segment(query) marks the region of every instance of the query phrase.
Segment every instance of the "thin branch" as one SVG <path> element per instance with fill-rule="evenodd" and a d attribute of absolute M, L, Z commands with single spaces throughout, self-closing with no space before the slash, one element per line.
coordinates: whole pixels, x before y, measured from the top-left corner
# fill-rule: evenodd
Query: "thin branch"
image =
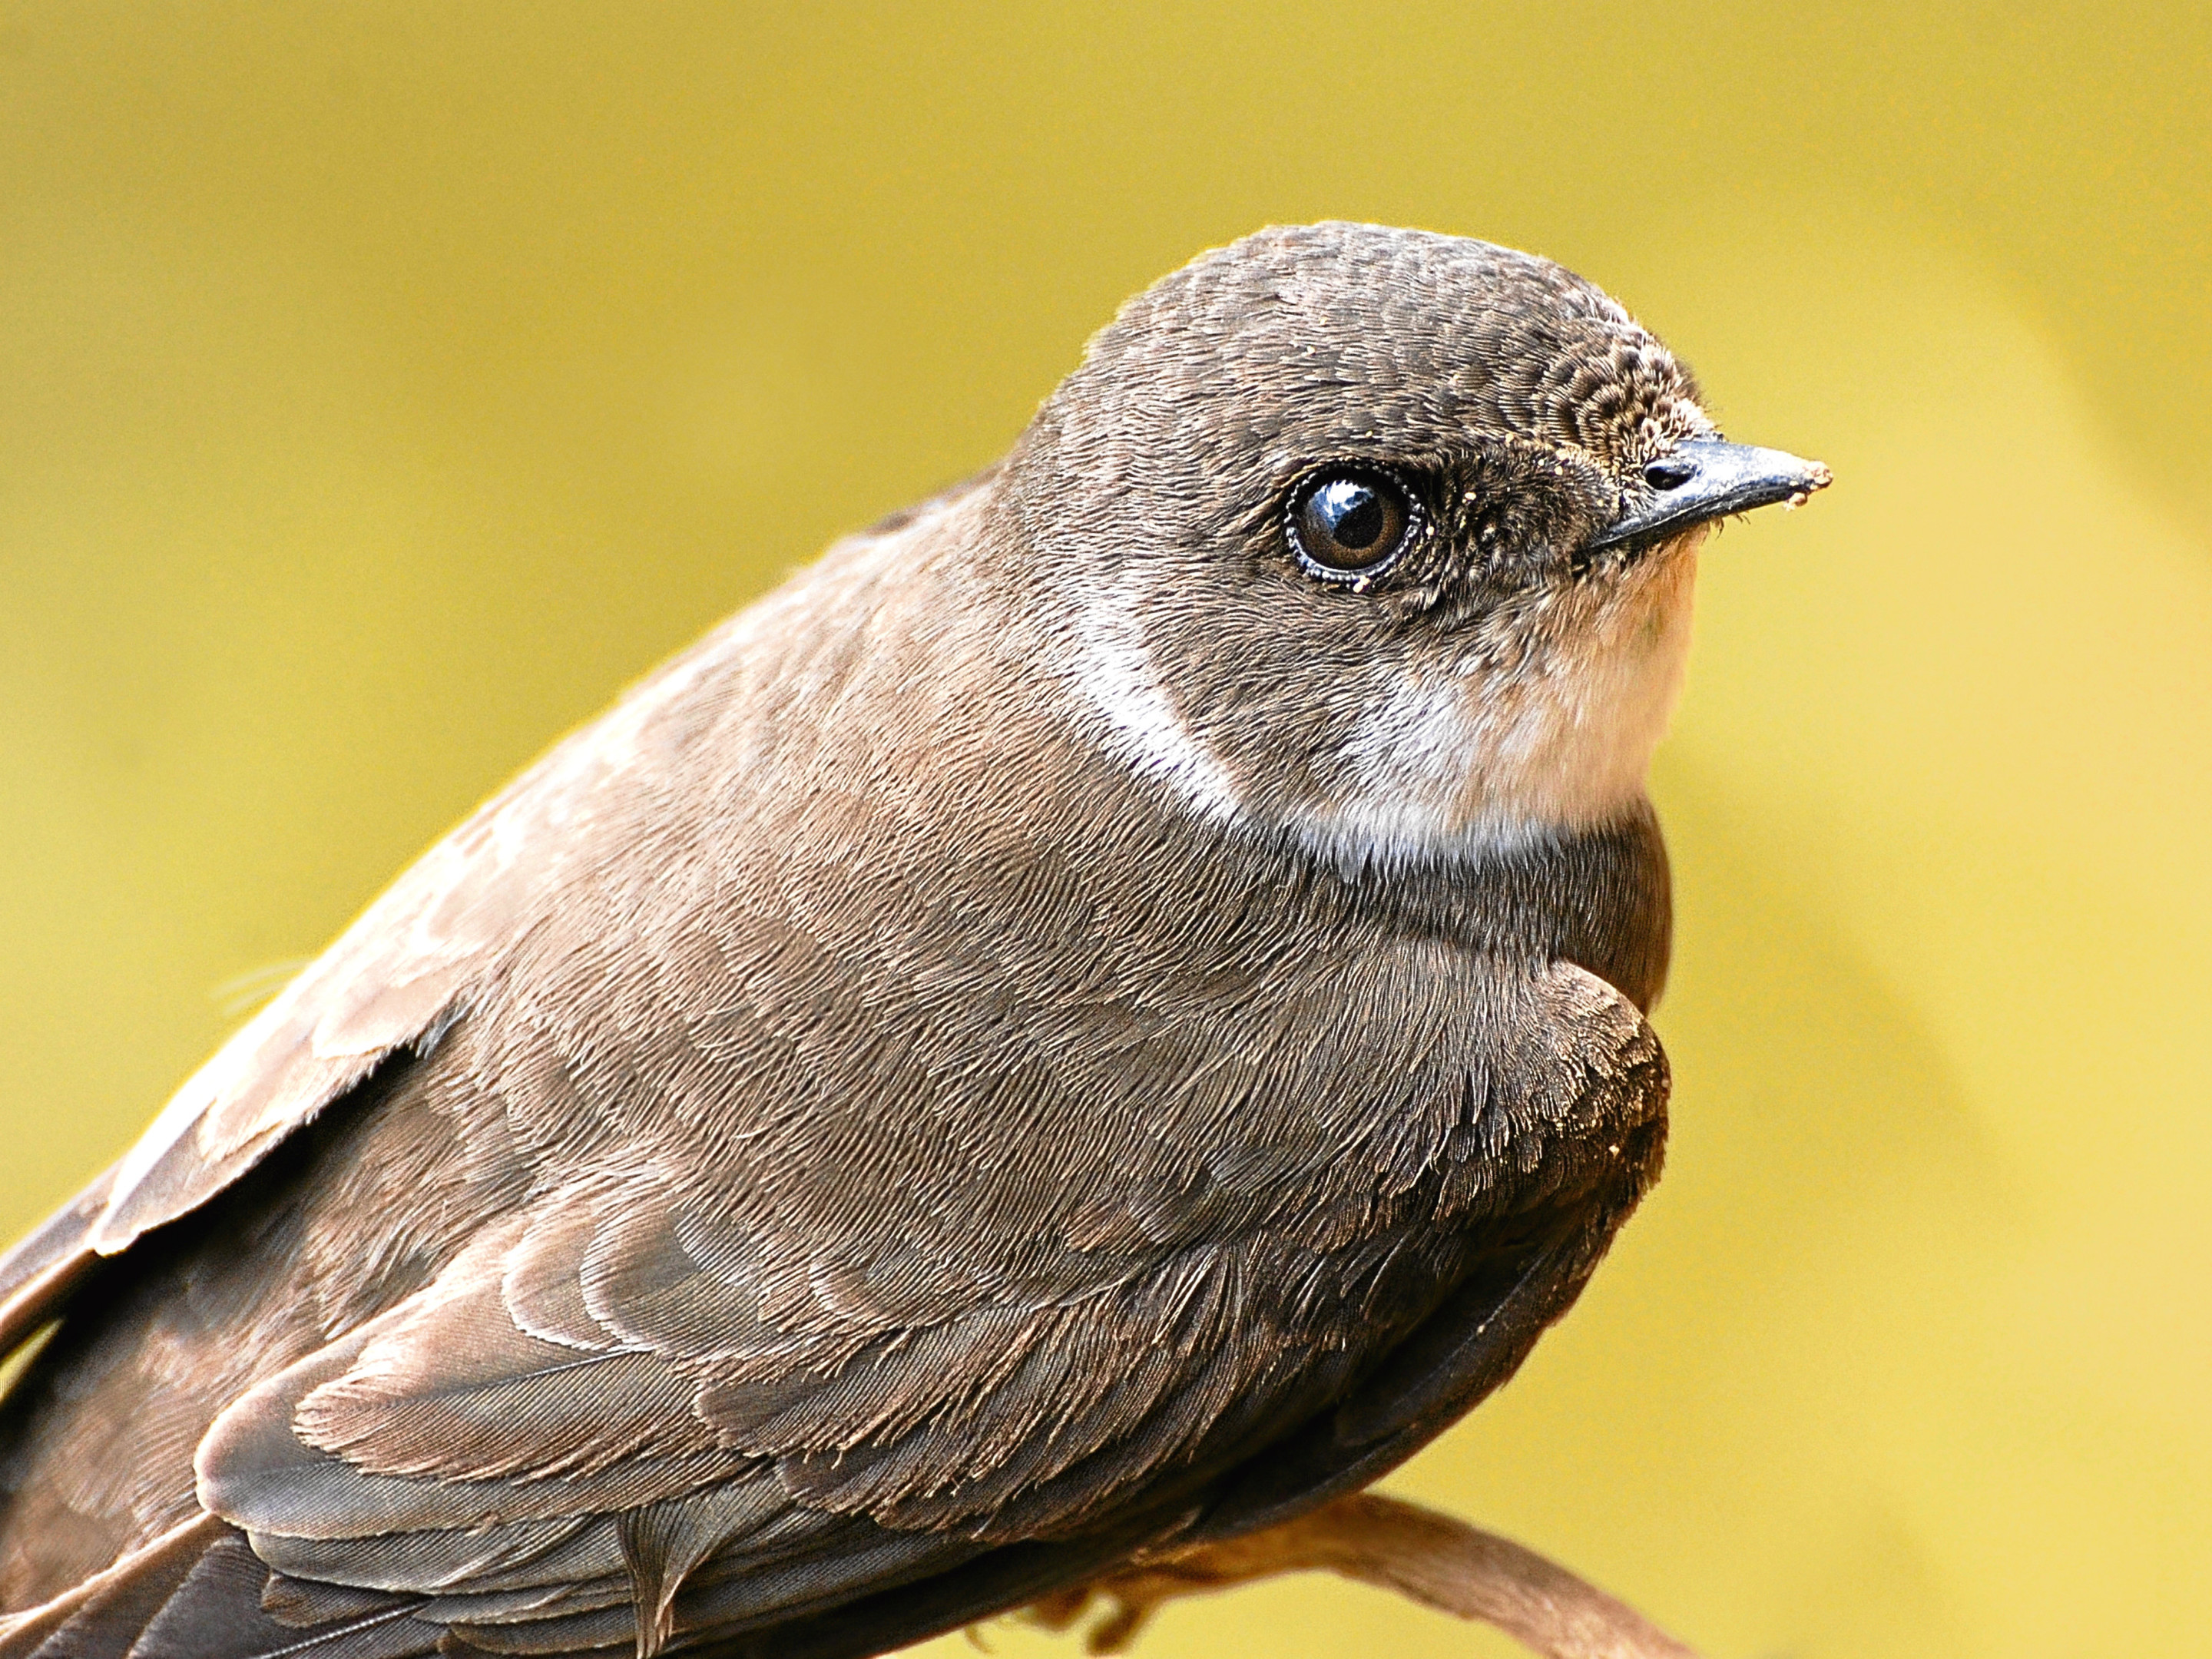
<path fill-rule="evenodd" d="M 1166 1601 L 1291 1572 L 1322 1570 L 1400 1594 L 1443 1613 L 1493 1625 L 1547 1659 L 1698 1659 L 1697 1654 L 1620 1601 L 1521 1545 L 1424 1507 L 1370 1493 L 1359 1492 L 1258 1534 L 1140 1559 L 1125 1571 L 1036 1605 L 1030 1616 L 1050 1629 L 1065 1630 L 1081 1619 L 1094 1596 L 1107 1603 L 1107 1614 L 1088 1632 L 1087 1645 L 1093 1654 L 1121 1651 L 1153 1610 Z"/>

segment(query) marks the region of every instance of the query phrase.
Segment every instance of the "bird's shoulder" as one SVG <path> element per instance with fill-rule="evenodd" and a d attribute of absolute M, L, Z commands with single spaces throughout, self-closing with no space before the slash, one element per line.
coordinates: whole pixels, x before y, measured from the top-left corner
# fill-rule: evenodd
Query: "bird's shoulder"
<path fill-rule="evenodd" d="M 92 1267 L 224 1191 L 299 1128 L 394 1061 L 428 1054 L 454 1022 L 485 995 L 515 945 L 582 889 L 638 891 L 684 855 L 681 816 L 667 810 L 684 788 L 709 785 L 730 727 L 757 723 L 814 678 L 835 678 L 830 656 L 851 615 L 878 603 L 908 552 L 948 533 L 948 520 L 988 483 L 988 472 L 834 546 L 822 560 L 640 681 L 603 714 L 567 737 L 416 860 L 325 950 L 186 1079 L 125 1156 L 0 1259 L 0 1352 L 10 1348 L 52 1316 Z"/>

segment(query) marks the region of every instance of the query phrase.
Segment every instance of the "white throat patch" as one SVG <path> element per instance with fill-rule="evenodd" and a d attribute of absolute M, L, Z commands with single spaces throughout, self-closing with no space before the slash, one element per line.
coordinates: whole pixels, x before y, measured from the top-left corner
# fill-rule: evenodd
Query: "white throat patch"
<path fill-rule="evenodd" d="M 1134 770 L 1161 780 L 1205 819 L 1225 823 L 1242 816 L 1243 802 L 1230 772 L 1188 726 L 1166 693 L 1133 609 L 1134 594 L 1124 588 L 1109 586 L 1086 592 L 1076 622 L 1079 649 L 1074 674 L 1075 686 L 1105 720 L 1114 746 Z"/>

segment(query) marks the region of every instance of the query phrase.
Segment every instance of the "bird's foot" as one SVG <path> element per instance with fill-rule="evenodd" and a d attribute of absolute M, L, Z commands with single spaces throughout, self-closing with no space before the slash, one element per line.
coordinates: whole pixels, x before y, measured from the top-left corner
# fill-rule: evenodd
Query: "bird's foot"
<path fill-rule="evenodd" d="M 1032 1620 L 1056 1632 L 1072 1628 L 1096 1607 L 1104 1613 L 1085 1632 L 1086 1649 L 1094 1655 L 1121 1652 L 1155 1609 L 1168 1601 L 1290 1572 L 1322 1570 L 1395 1592 L 1443 1613 L 1494 1625 L 1546 1659 L 1698 1659 L 1695 1653 L 1621 1602 L 1518 1544 L 1425 1508 L 1373 1494 L 1348 1496 L 1275 1528 L 1240 1538 L 1142 1556 L 1111 1576 L 1041 1601 L 1027 1610 Z"/>

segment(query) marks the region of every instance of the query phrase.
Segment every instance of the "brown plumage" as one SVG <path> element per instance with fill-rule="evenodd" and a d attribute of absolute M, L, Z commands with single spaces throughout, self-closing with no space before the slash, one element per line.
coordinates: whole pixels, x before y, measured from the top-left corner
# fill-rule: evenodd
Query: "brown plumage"
<path fill-rule="evenodd" d="M 1366 226 L 1270 231 L 1201 259 L 1130 303 L 999 467 L 833 551 L 632 691 L 435 848 L 185 1088 L 140 1146 L 0 1265 L 7 1345 L 59 1322 L 0 1410 L 1 1655 L 388 1659 L 443 1651 L 867 1655 L 1175 1551 L 1289 1519 L 1392 1468 L 1504 1379 L 1571 1300 L 1660 1164 L 1668 1073 L 1645 1023 L 1667 960 L 1666 862 L 1641 775 L 1673 691 L 1701 523 L 1826 481 L 1802 464 L 1718 444 L 1675 361 L 1609 300 L 1551 264 L 1481 244 Z M 1336 526 L 1364 564 L 1316 555 Z"/>

